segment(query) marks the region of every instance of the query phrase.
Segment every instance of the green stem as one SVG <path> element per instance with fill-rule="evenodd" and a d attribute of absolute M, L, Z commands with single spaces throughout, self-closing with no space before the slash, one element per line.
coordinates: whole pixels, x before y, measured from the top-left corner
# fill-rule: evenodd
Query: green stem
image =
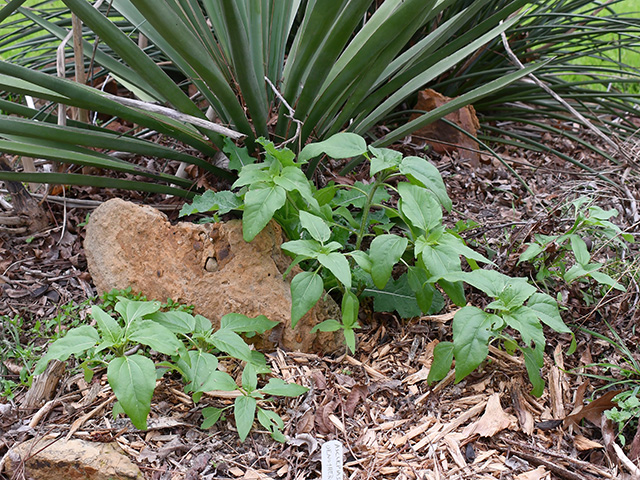
<path fill-rule="evenodd" d="M 357 237 L 355 249 L 360 250 L 362 242 L 366 233 L 368 225 L 368 219 L 371 207 L 375 193 L 380 186 L 383 185 L 387 177 L 385 176 L 381 176 L 377 178 L 368 194 L 363 210 L 362 219 L 359 231 Z"/>

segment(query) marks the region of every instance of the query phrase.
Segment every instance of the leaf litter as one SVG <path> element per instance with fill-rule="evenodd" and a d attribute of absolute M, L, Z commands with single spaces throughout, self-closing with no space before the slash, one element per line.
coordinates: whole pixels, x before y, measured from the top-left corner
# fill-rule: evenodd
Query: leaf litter
<path fill-rule="evenodd" d="M 53 432 L 95 442 L 116 442 L 150 479 L 296 479 L 321 477 L 320 446 L 331 439 L 343 444 L 345 477 L 352 479 L 575 479 L 630 478 L 634 471 L 603 414 L 616 392 L 597 390 L 607 384 L 592 375 L 608 373 L 597 365 L 599 358 L 620 364 L 624 361 L 611 345 L 582 331 L 577 331 L 578 351 L 565 357 L 571 339 L 566 335 L 549 335 L 543 371 L 547 386 L 541 398 L 532 397 L 523 360 L 492 346 L 487 363 L 456 385 L 451 374 L 432 387 L 426 381 L 436 342 L 450 339 L 450 321 L 455 310 L 449 304 L 439 314 L 404 320 L 395 315 L 364 310 L 357 354 L 334 357 L 279 351 L 267 356 L 275 374 L 287 381 L 295 381 L 311 388 L 303 397 L 280 399 L 272 406 L 285 421 L 286 444 L 274 443 L 264 431 L 254 430 L 243 444 L 239 443 L 234 423 L 223 419 L 209 430 L 199 430 L 204 406 L 225 407 L 234 399 L 207 393 L 197 408 L 172 377 L 162 379 L 155 389 L 148 431 L 135 431 L 127 419 L 111 417 L 113 396 L 100 370 L 89 383 L 75 370 L 68 367 L 49 402 L 25 409 L 26 388 L 16 390 L 15 398 L 0 400 L 0 458 L 16 443 Z M 478 166 L 470 166 L 458 152 L 433 156 L 454 202 L 452 225 L 458 220 L 475 222 L 460 234 L 483 253 L 489 253 L 502 272 L 522 276 L 532 274 L 516 262 L 519 248 L 535 233 L 561 232 L 568 221 L 553 207 L 582 195 L 596 195 L 601 208 L 615 208 L 623 214 L 615 221 L 635 234 L 635 215 L 627 194 L 545 152 L 526 152 L 508 145 L 499 148 L 501 156 L 523 177 L 535 195 L 530 195 L 496 159 L 481 155 Z M 67 210 L 50 200 L 44 201 L 56 223 L 50 231 L 30 237 L 0 236 L 0 313 L 8 318 L 23 317 L 25 323 L 19 342 L 30 343 L 42 353 L 47 343 L 28 329 L 56 317 L 70 301 L 79 304 L 95 294 L 82 251 L 83 223 L 91 203 L 115 195 L 75 187 L 67 194 L 81 200 Z M 610 293 L 598 306 L 629 345 L 639 344 L 633 325 L 638 322 L 638 283 L 632 283 L 628 293 Z M 576 144 L 561 144 L 550 136 L 543 140 L 623 184 L 637 199 L 640 195 L 638 172 L 629 173 Z M 569 286 L 558 291 L 566 307 L 565 318 L 606 336 L 602 316 L 577 287 Z M 161 205 L 174 220 L 181 205 L 163 198 L 132 198 Z M 16 358 L 1 358 L 4 377 L 17 379 L 21 368 Z M 401 148 L 413 155 L 421 154 L 420 138 L 407 139 Z M 368 172 L 361 170 L 343 180 L 350 182 L 366 180 Z M 470 304 L 482 307 L 485 300 L 470 291 Z M 1 327 L 3 340 L 11 336 L 6 319 Z"/>

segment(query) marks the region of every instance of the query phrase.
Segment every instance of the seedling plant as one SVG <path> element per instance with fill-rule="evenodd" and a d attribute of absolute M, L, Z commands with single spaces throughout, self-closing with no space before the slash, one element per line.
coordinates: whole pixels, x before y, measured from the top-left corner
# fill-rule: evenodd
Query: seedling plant
<path fill-rule="evenodd" d="M 244 240 L 250 242 L 273 219 L 280 224 L 289 240 L 281 247 L 294 258 L 286 276 L 296 264 L 304 268 L 291 279 L 292 326 L 311 309 L 326 291 L 341 299 L 342 318 L 326 320 L 315 327 L 314 331 L 342 331 L 348 349 L 355 351 L 361 297 L 372 296 L 376 310 L 396 311 L 405 318 L 442 309 L 442 291 L 460 308 L 453 319 L 453 342 L 441 342 L 436 349 L 429 380 L 436 381 L 444 377 L 455 359 L 456 381 L 462 380 L 486 359 L 490 342 L 498 340 L 510 351 L 522 350 L 535 394 L 541 395 L 544 383 L 538 370 L 542 367 L 545 342 L 542 323 L 559 332 L 571 333 L 559 315 L 556 300 L 538 291 L 523 278 L 511 278 L 496 271 L 479 268 L 478 262 L 491 266 L 492 262 L 469 247 L 455 231 L 446 229 L 443 223 L 443 209 L 450 212 L 452 205 L 439 170 L 426 159 L 368 145 L 363 138 L 353 133 L 339 133 L 322 142 L 306 145 L 298 156 L 286 148 L 277 148 L 268 140 L 258 139 L 264 150 L 264 160 L 258 163 L 243 150 L 228 142 L 225 150 L 230 159 L 230 168 L 238 171 L 238 178 L 229 191 L 207 192 L 182 209 L 181 215 L 214 211 L 214 217 L 234 211 L 242 212 Z M 304 173 L 314 171 L 320 154 L 336 159 L 354 158 L 352 165 L 363 159 L 369 163 L 371 181 L 348 185 L 331 183 L 318 190 Z M 484 311 L 475 307 L 467 307 L 463 281 L 496 299 Z M 461 257 L 472 271 L 463 272 Z M 512 330 L 519 332 L 521 343 L 511 334 Z"/>
<path fill-rule="evenodd" d="M 264 355 L 251 349 L 239 334 L 262 334 L 277 324 L 262 316 L 251 318 L 238 314 L 229 314 L 222 317 L 220 328 L 214 332 L 210 321 L 204 317 L 177 310 L 160 311 L 161 303 L 152 301 L 137 301 L 119 297 L 112 316 L 95 304 L 90 312 L 97 326 L 85 325 L 70 329 L 64 336 L 51 344 L 46 355 L 36 365 L 35 374 L 42 373 L 51 359 L 65 361 L 72 355 L 84 360 L 81 365 L 89 381 L 93 373 L 93 368 L 103 366 L 107 367 L 107 379 L 117 399 L 113 409 L 114 414 L 125 413 L 137 429 L 147 429 L 147 419 L 157 379 L 169 371 L 177 372 L 185 382 L 185 392 L 190 393 L 194 401 L 199 402 L 204 392 L 216 390 L 241 392 L 232 406 L 239 437 L 243 442 L 251 429 L 255 416 L 277 441 L 286 441 L 282 430 L 284 423 L 278 415 L 265 407 L 270 396 L 298 396 L 307 391 L 305 387 L 273 378 L 258 389 L 258 375 L 271 373 Z M 241 386 L 227 373 L 218 369 L 219 358 L 233 358 L 244 362 Z M 208 407 L 203 410 L 203 428 L 209 428 L 220 418 L 225 409 Z M 170 360 L 153 361 L 152 351 L 168 356 Z"/>

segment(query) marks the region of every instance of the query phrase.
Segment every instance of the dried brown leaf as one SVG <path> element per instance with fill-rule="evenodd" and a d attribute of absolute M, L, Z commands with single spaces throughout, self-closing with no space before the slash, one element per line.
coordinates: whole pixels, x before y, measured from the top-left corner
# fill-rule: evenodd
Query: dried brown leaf
<path fill-rule="evenodd" d="M 368 388 L 363 385 L 356 384 L 351 390 L 346 400 L 345 405 L 345 412 L 350 418 L 354 413 L 358 405 L 366 400 L 368 392 Z"/>

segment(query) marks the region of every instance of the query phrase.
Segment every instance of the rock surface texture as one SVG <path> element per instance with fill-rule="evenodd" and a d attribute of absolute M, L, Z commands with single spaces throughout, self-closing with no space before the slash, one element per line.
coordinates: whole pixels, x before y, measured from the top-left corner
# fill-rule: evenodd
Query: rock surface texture
<path fill-rule="evenodd" d="M 6 465 L 10 478 L 27 478 L 37 480 L 141 480 L 145 477 L 136 465 L 125 455 L 117 444 L 89 442 L 77 439 L 65 440 L 61 438 L 57 439 L 53 435 L 37 439 L 33 439 L 15 446 L 9 452 Z"/>
<path fill-rule="evenodd" d="M 131 287 L 133 291 L 141 292 L 151 299 L 165 301 L 169 298 L 195 307 L 195 312 L 209 318 L 216 327 L 223 315 L 233 312 L 253 317 L 263 315 L 280 324 L 256 341 L 256 348 L 269 351 L 276 347 L 307 352 L 333 352 L 343 347 L 342 341 L 335 333 L 309 334 L 310 330 L 318 323 L 329 318 L 339 318 L 338 306 L 330 299 L 321 301 L 299 321 L 294 331 L 290 326 L 291 299 L 289 282 L 282 278 L 291 260 L 281 251 L 282 233 L 278 225 L 272 222 L 250 243 L 243 241 L 241 221 L 198 225 L 187 223 L 170 224 L 166 216 L 158 210 L 118 199 L 112 199 L 101 205 L 91 214 L 84 244 L 89 270 L 99 293 Z"/>

